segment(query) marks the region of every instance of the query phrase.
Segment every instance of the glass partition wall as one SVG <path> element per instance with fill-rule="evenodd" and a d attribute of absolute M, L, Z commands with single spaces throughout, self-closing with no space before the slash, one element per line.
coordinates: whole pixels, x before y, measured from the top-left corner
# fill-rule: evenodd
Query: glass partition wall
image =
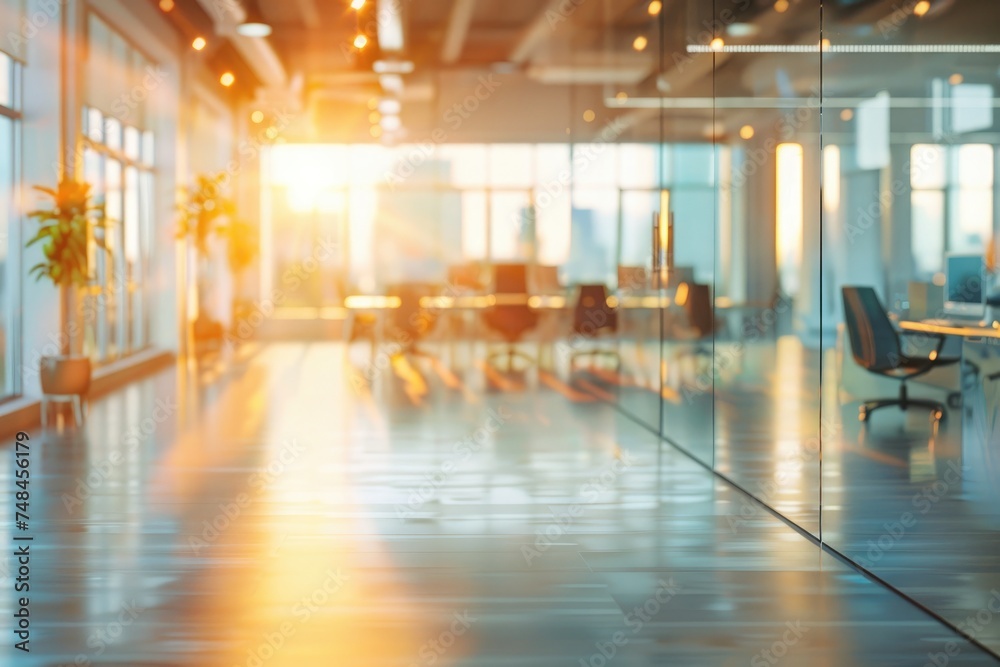
<path fill-rule="evenodd" d="M 993 323 L 1000 310 L 987 306 L 991 296 L 1000 304 L 1000 278 L 995 272 L 1000 160 L 996 89 L 1000 81 L 999 6 L 992 2 L 753 2 L 690 2 L 662 6 L 663 42 L 657 96 L 664 146 L 691 145 L 666 161 L 674 233 L 662 314 L 662 436 L 743 489 L 751 496 L 731 519 L 737 531 L 765 506 L 987 647 L 1000 653 L 995 537 L 1000 519 L 1000 348 Z M 929 646 L 928 661 L 945 654 L 948 648 Z M 855 319 L 845 317 L 845 287 L 848 293 Z M 867 401 L 891 403 L 862 413 Z M 900 376 L 913 375 L 902 395 Z"/>
<path fill-rule="evenodd" d="M 343 240 L 343 276 L 316 276 L 317 287 L 295 295 L 304 305 L 338 305 L 344 291 L 381 292 L 378 278 L 401 266 L 404 274 L 442 282 L 451 263 L 523 262 L 555 270 L 548 280 L 570 300 L 579 285 L 603 285 L 615 303 L 614 360 L 588 361 L 582 370 L 565 363 L 581 341 L 570 336 L 550 374 L 579 392 L 618 404 L 623 420 L 663 446 L 676 446 L 747 492 L 728 521 L 734 532 L 754 523 L 766 508 L 999 653 L 1000 623 L 983 623 L 1000 609 L 994 549 L 1000 516 L 1000 351 L 995 333 L 975 327 L 1000 313 L 983 305 L 989 295 L 1000 297 L 993 240 L 1000 225 L 997 87 L 1000 83 L 1000 6 L 991 0 L 894 2 L 887 0 L 719 0 L 631 5 L 604 0 L 579 5 L 569 19 L 592 30 L 554 32 L 551 58 L 580 67 L 601 83 L 567 81 L 565 105 L 551 111 L 559 130 L 543 142 L 442 144 L 428 160 L 417 145 L 276 147 L 269 156 L 273 174 L 266 197 L 273 215 L 273 281 L 324 233 Z M 847 324 L 843 288 L 856 288 L 873 310 Z M 898 398 L 904 374 L 919 375 L 907 382 L 906 405 L 888 405 L 859 420 L 864 401 Z M 396 220 L 412 210 L 426 211 L 421 239 L 407 236 Z M 964 313 L 966 325 L 942 340 L 926 331 Z M 941 402 L 942 420 L 921 401 Z"/>
<path fill-rule="evenodd" d="M 1000 83 L 999 6 L 993 1 L 902 3 L 891 11 L 865 13 L 867 31 L 860 32 L 856 14 L 835 5 L 824 10 L 823 34 L 831 46 L 823 55 L 823 218 L 822 283 L 824 462 L 822 521 L 824 542 L 996 652 L 1000 652 L 996 560 L 1000 505 L 1000 349 L 995 338 L 973 335 L 939 338 L 931 332 L 902 335 L 902 351 L 889 351 L 889 363 L 902 375 L 920 371 L 933 357 L 933 369 L 907 383 L 908 397 L 941 403 L 945 417 L 938 422 L 924 406 L 879 408 L 862 422 L 858 410 L 866 401 L 899 398 L 900 381 L 864 368 L 874 351 L 854 348 L 845 319 L 845 287 L 871 288 L 899 330 L 927 318 L 964 323 L 975 329 L 987 314 L 982 304 L 998 284 L 988 252 L 997 230 L 997 87 Z M 928 647 L 931 665 L 951 655 L 943 645 Z"/>

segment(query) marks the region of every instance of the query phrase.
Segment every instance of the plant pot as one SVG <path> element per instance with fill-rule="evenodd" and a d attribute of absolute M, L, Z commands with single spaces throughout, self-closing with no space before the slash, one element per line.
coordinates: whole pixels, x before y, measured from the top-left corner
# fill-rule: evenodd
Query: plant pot
<path fill-rule="evenodd" d="M 49 396 L 82 396 L 88 393 L 92 375 L 92 366 L 90 357 L 71 355 L 69 356 L 46 356 L 41 358 L 39 375 L 43 393 Z"/>

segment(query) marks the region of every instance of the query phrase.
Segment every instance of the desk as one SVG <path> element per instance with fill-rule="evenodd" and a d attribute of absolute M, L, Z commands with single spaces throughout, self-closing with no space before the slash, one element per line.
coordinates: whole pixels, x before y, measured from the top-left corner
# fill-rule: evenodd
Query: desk
<path fill-rule="evenodd" d="M 995 326 L 986 326 L 964 325 L 938 320 L 899 320 L 899 326 L 901 330 L 937 335 L 956 336 L 966 338 L 987 338 L 1000 339 L 1000 327 Z"/>

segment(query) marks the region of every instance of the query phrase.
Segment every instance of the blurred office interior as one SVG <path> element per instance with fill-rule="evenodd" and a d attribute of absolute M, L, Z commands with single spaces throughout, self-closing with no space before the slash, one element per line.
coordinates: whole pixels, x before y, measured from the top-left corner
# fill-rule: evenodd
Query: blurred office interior
<path fill-rule="evenodd" d="M 591 664 L 799 664 L 988 664 L 1000 655 L 1000 623 L 992 623 L 1000 582 L 1000 230 L 999 5 L 993 0 L 423 0 L 0 0 L 0 428 L 31 435 L 37 590 L 32 655 L 5 648 L 10 664 L 256 664 Z M 50 187 L 83 181 L 102 215 L 81 238 L 81 279 L 64 288 L 30 272 L 56 251 L 34 242 Z M 50 360 L 89 359 L 82 390 L 51 391 Z M 15 503 L 14 444 L 0 460 L 1 497 Z M 101 635 L 129 600 L 145 610 L 115 636 Z M 633 636 L 628 610 L 654 599 L 659 610 Z M 327 590 L 304 621 L 294 605 Z M 6 585 L 0 615 L 10 618 L 18 602 Z M 277 646 L 265 638 L 288 622 L 293 631 Z M 805 625 L 801 640 L 781 639 L 788 623 Z M 466 627 L 451 617 L 466 610 L 479 619 Z M 427 645 L 450 627 L 452 643 Z"/>

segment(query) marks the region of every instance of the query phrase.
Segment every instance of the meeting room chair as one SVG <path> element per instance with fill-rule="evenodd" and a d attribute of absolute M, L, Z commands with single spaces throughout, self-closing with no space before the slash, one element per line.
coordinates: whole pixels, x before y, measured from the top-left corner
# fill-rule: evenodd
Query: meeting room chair
<path fill-rule="evenodd" d="M 400 306 L 392 310 L 387 335 L 388 341 L 397 343 L 401 348 L 402 353 L 416 356 L 433 357 L 417 345 L 433 328 L 437 319 L 434 312 L 421 307 L 420 302 L 423 297 L 436 295 L 439 291 L 439 286 L 425 283 L 402 283 L 387 286 L 387 295 L 400 298 Z"/>
<path fill-rule="evenodd" d="M 577 289 L 577 296 L 574 307 L 573 322 L 574 343 L 578 343 L 585 339 L 595 342 L 600 339 L 610 337 L 614 343 L 618 328 L 617 310 L 608 305 L 608 292 L 604 284 L 582 284 Z M 570 357 L 570 371 L 574 370 L 578 359 L 582 358 L 609 357 L 620 363 L 620 358 L 616 347 L 600 346 L 596 344 L 586 349 L 574 350 Z"/>
<path fill-rule="evenodd" d="M 898 398 L 866 400 L 859 409 L 859 419 L 864 422 L 868 421 L 873 411 L 894 405 L 905 411 L 911 407 L 929 409 L 936 420 L 945 419 L 947 412 L 944 404 L 933 400 L 909 398 L 906 382 L 940 367 L 958 363 L 961 359 L 940 356 L 946 340 L 944 336 L 931 336 L 938 339 L 937 347 L 929 357 L 910 356 L 904 349 L 900 333 L 896 330 L 873 288 L 869 287 L 848 286 L 842 289 L 846 325 L 853 357 L 856 363 L 871 373 L 900 380 L 900 390 Z M 903 331 L 904 335 L 918 333 Z"/>
<path fill-rule="evenodd" d="M 494 268 L 494 292 L 497 297 L 511 296 L 524 298 L 523 303 L 494 305 L 483 314 L 483 320 L 488 327 L 501 335 L 508 345 L 502 353 L 495 353 L 487 355 L 487 362 L 492 363 L 496 358 L 506 357 L 508 371 L 513 370 L 513 358 L 518 357 L 535 364 L 535 359 L 517 349 L 517 343 L 521 341 L 526 333 L 537 325 L 539 315 L 528 305 L 527 282 L 527 268 L 525 264 L 497 264 Z"/>

